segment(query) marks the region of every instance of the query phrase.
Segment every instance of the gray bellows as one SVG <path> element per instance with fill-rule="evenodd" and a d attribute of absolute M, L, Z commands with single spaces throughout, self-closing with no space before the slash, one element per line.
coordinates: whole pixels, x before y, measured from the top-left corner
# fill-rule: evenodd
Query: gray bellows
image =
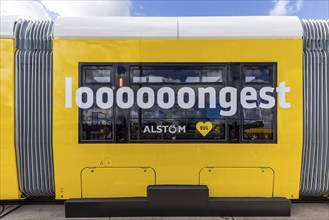
<path fill-rule="evenodd" d="M 15 60 L 15 102 L 16 106 L 15 111 L 15 127 L 16 147 L 20 187 L 21 192 L 27 197 L 45 197 L 54 196 L 54 176 L 52 148 L 52 43 L 53 21 L 30 21 L 18 20 L 15 26 L 15 41 L 17 50 Z"/>
<path fill-rule="evenodd" d="M 328 126 L 329 122 L 329 96 L 328 92 L 329 78 L 329 20 L 302 20 L 302 24 L 304 32 L 303 71 L 304 108 L 303 127 L 304 136 L 303 141 L 303 150 L 302 167 L 300 192 L 301 196 L 322 196 L 329 193 L 329 130 Z"/>

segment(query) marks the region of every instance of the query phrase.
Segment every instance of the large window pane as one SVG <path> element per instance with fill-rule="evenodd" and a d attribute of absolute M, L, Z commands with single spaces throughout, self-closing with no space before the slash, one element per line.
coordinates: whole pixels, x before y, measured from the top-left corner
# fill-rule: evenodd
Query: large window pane
<path fill-rule="evenodd" d="M 246 140 L 273 140 L 274 138 L 274 116 L 273 111 L 269 109 L 264 109 L 256 108 L 254 109 L 245 109 L 243 112 L 244 119 L 243 126 L 243 139 Z"/>
<path fill-rule="evenodd" d="M 87 84 L 92 83 L 99 84 L 110 83 L 111 81 L 111 67 L 109 66 L 88 66 L 83 68 L 84 70 L 83 84 Z"/>
<path fill-rule="evenodd" d="M 88 109 L 80 109 L 80 142 L 104 142 L 113 140 L 114 136 L 113 127 L 113 108 L 105 109 L 99 108 L 96 104 L 96 96 L 94 95 L 93 105 Z M 111 86 L 111 76 L 112 66 L 99 66 L 95 65 L 91 66 L 87 65 L 86 66 L 82 66 L 81 71 L 82 76 L 81 79 L 81 86 L 85 86 L 91 89 L 95 95 L 97 91 L 101 87 L 107 86 Z M 110 98 L 103 94 L 103 103 L 107 102 L 108 98 Z M 84 94 L 81 101 L 86 102 L 86 97 Z"/>
<path fill-rule="evenodd" d="M 274 75 L 273 66 L 266 65 L 252 66 L 245 65 L 243 69 L 243 73 L 245 81 L 244 86 L 253 87 L 257 92 L 257 98 L 254 102 L 258 106 L 255 108 L 242 110 L 243 128 L 242 140 L 248 142 L 262 142 L 267 141 L 271 142 L 275 141 L 276 137 L 276 126 L 276 106 L 270 109 L 264 109 L 259 107 L 261 102 L 265 102 L 260 98 L 260 90 L 264 87 L 271 87 L 275 88 L 275 79 Z M 270 95 L 275 98 L 275 93 L 269 93 L 266 95 Z"/>
<path fill-rule="evenodd" d="M 183 63 L 147 64 L 131 63 L 114 63 L 104 64 L 84 63 L 80 65 L 79 81 L 79 87 L 89 87 L 93 92 L 93 105 L 87 109 L 79 109 L 79 139 L 80 143 L 105 142 L 116 142 L 120 143 L 135 142 L 205 142 L 226 143 L 273 143 L 277 142 L 276 126 L 277 122 L 276 104 L 268 109 L 261 108 L 260 103 L 264 105 L 272 103 L 268 98 L 269 95 L 273 97 L 276 103 L 276 93 L 267 92 L 260 97 L 260 90 L 265 87 L 276 88 L 276 64 L 272 63 L 217 63 L 203 64 Z M 96 103 L 96 91 L 102 87 L 112 88 L 114 97 L 110 97 L 113 102 L 113 107 L 106 109 L 101 109 Z M 223 99 L 221 100 L 222 108 L 219 103 L 220 90 L 226 87 L 233 87 L 237 93 L 236 99 L 237 103 L 230 103 L 230 107 L 224 108 Z M 132 107 L 122 108 L 117 103 L 117 92 L 120 87 L 127 87 L 133 90 L 129 100 L 133 100 Z M 150 96 L 154 99 L 150 107 L 144 108 L 137 103 L 148 103 Z M 236 111 L 228 116 L 222 116 L 224 111 L 229 111 L 233 106 Z M 105 103 L 110 99 L 105 92 L 100 100 Z M 165 87 L 173 92 L 169 94 L 162 91 L 161 95 L 157 92 Z M 121 102 L 126 103 L 128 93 L 124 93 Z M 83 94 L 81 102 L 86 103 L 86 94 Z M 251 87 L 245 90 L 245 95 L 241 94 L 242 88 Z M 231 99 L 230 95 L 226 94 L 227 104 Z M 167 108 L 163 107 L 169 100 L 171 105 Z M 242 97 L 248 97 L 244 102 L 240 102 Z M 161 96 L 162 106 L 158 103 Z M 143 87 L 143 92 L 136 94 Z M 250 96 L 252 92 L 257 95 Z"/>
<path fill-rule="evenodd" d="M 157 96 L 158 90 L 164 87 L 170 87 L 175 93 L 175 102 L 171 108 L 167 109 L 161 108 L 156 102 L 150 109 L 141 109 L 136 103 L 130 111 L 130 138 L 134 141 L 187 141 L 192 140 L 196 141 L 209 140 L 225 141 L 226 137 L 225 129 L 225 118 L 219 115 L 220 109 L 218 97 L 219 91 L 223 86 L 223 67 L 211 67 L 206 66 L 203 68 L 197 67 L 193 69 L 191 66 L 185 67 L 173 67 L 161 67 L 151 68 L 153 67 L 133 68 L 131 71 L 133 83 L 136 83 L 132 87 L 136 94 L 138 89 L 145 87 L 151 88 Z M 193 107 L 185 109 L 179 105 L 177 95 L 179 90 L 185 86 L 194 90 L 194 97 L 184 96 L 183 101 L 188 102 L 190 97 L 193 99 L 194 103 Z M 213 97 L 208 93 L 199 97 L 198 88 L 208 88 L 212 87 Z M 202 98 L 204 107 L 199 108 L 199 98 Z M 146 95 L 143 101 L 147 102 L 148 97 Z M 209 129 L 206 131 L 201 131 L 201 129 Z M 162 85 L 155 85 L 159 82 Z M 166 102 L 169 97 L 165 97 Z"/>
<path fill-rule="evenodd" d="M 273 74 L 272 67 L 265 66 L 253 66 L 251 67 L 245 68 L 244 72 L 245 74 L 244 82 L 247 84 L 253 83 L 260 84 L 272 84 L 273 82 Z"/>

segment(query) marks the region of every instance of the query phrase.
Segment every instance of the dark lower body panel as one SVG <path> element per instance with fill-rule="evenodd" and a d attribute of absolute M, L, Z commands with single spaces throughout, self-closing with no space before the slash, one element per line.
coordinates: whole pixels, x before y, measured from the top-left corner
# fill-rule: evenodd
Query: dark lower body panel
<path fill-rule="evenodd" d="M 173 186 L 157 185 L 157 186 L 148 186 L 147 197 L 127 198 L 102 198 L 70 199 L 65 202 L 65 211 L 66 217 L 116 217 L 139 216 L 290 216 L 290 209 L 291 201 L 285 198 L 258 198 L 254 197 L 242 198 L 217 198 L 209 197 L 208 186 Z"/>

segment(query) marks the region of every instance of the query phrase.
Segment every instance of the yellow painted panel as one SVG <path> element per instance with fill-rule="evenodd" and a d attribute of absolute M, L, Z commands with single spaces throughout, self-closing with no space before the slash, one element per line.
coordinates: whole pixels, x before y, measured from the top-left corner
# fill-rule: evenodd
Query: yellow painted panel
<path fill-rule="evenodd" d="M 199 184 L 199 171 L 205 166 L 236 167 L 270 167 L 275 170 L 274 197 L 298 198 L 299 192 L 302 146 L 302 39 L 252 39 L 244 40 L 240 39 L 210 40 L 145 40 L 67 39 L 55 39 L 53 44 L 54 52 L 53 108 L 53 140 L 55 175 L 56 198 L 81 198 L 80 181 L 80 172 L 85 167 L 97 167 L 104 163 L 108 166 L 152 167 L 156 172 L 157 184 Z M 291 92 L 286 94 L 286 100 L 291 103 L 291 108 L 287 109 L 277 107 L 277 143 L 265 144 L 232 143 L 164 144 L 118 144 L 114 143 L 100 144 L 78 144 L 78 108 L 74 104 L 72 108 L 65 108 L 65 77 L 72 77 L 72 88 L 74 92 L 78 87 L 78 70 L 79 62 L 277 62 L 277 82 L 285 81 L 287 86 L 291 87 Z M 135 181 L 143 181 L 138 176 Z M 239 197 L 243 194 L 234 194 Z"/>
<path fill-rule="evenodd" d="M 269 168 L 262 168 L 256 167 L 252 168 L 246 167 L 211 167 L 207 168 L 203 168 L 200 173 L 200 184 L 209 186 L 209 196 L 212 197 L 273 197 L 274 181 L 274 171 Z"/>
<path fill-rule="evenodd" d="M 16 160 L 14 138 L 14 52 L 15 54 L 14 45 L 14 39 L 0 39 L 0 200 L 20 199 L 20 194 L 18 186 L 18 180 Z"/>
<path fill-rule="evenodd" d="M 152 168 L 134 167 L 93 167 L 89 168 L 84 168 L 81 174 L 81 178 L 82 198 L 123 197 L 147 197 L 147 185 L 156 185 L 156 178 L 154 170 Z"/>

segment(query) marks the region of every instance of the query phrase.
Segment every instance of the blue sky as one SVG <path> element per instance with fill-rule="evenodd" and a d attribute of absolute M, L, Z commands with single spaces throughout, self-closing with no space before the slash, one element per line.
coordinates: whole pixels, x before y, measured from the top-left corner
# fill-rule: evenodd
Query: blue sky
<path fill-rule="evenodd" d="M 329 0 L 202 0 L 110 0 L 0 0 L 0 13 L 5 14 L 11 14 L 18 15 L 22 18 L 31 19 L 55 19 L 59 16 L 246 16 L 289 15 L 297 16 L 302 19 L 329 19 Z"/>
<path fill-rule="evenodd" d="M 193 0 L 168 1 L 148 0 L 132 0 L 132 15 L 135 16 L 241 16 L 264 15 L 269 15 L 269 11 L 275 6 L 276 2 L 272 0 L 207 0 L 203 1 Z M 299 17 L 308 19 L 312 18 L 327 19 L 329 18 L 329 0 L 303 0 L 301 10 L 290 11 L 287 15 L 295 15 Z M 297 4 L 297 0 L 290 0 L 286 7 L 293 7 Z"/>

